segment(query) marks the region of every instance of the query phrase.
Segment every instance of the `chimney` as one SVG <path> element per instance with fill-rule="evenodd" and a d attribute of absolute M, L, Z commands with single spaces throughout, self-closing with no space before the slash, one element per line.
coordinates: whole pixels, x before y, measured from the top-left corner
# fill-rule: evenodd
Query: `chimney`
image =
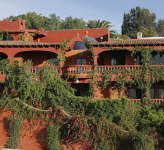
<path fill-rule="evenodd" d="M 85 34 L 86 37 L 88 37 L 88 33 L 90 32 L 86 31 Z"/>
<path fill-rule="evenodd" d="M 76 37 L 79 37 L 80 36 L 78 32 L 76 35 Z"/>
<path fill-rule="evenodd" d="M 138 32 L 137 35 L 137 39 L 142 39 L 142 32 Z"/>
<path fill-rule="evenodd" d="M 23 20 L 22 23 L 22 30 L 25 30 L 25 20 Z"/>

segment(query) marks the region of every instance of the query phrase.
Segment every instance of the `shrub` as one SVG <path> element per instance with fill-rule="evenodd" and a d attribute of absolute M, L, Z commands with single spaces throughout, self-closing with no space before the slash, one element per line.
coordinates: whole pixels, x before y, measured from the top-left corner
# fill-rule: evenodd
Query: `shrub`
<path fill-rule="evenodd" d="M 48 125 L 47 130 L 47 139 L 48 147 L 47 145 L 48 150 L 58 150 L 60 146 L 59 143 L 59 126 L 57 125 L 55 125 L 51 123 L 51 124 Z"/>
<path fill-rule="evenodd" d="M 104 117 L 111 121 L 116 122 L 114 123 L 118 123 L 119 120 L 120 122 L 121 117 L 125 111 L 126 109 L 127 99 L 123 98 L 121 99 L 110 100 L 108 99 L 98 100 L 89 104 L 88 107 L 87 114 L 94 117 L 98 119 L 99 118 Z"/>
<path fill-rule="evenodd" d="M 18 148 L 19 145 L 21 132 L 20 131 L 22 128 L 22 121 L 23 121 L 21 117 L 20 116 L 18 117 L 14 115 L 12 115 L 9 119 L 10 124 L 9 125 L 9 132 L 10 130 L 9 134 L 9 138 L 6 144 L 7 149 L 8 148 L 12 148 L 13 149 Z"/>
<path fill-rule="evenodd" d="M 147 135 L 146 135 L 142 133 L 136 132 L 133 138 L 132 139 L 133 150 L 154 150 L 155 148 L 155 144 L 152 138 Z"/>

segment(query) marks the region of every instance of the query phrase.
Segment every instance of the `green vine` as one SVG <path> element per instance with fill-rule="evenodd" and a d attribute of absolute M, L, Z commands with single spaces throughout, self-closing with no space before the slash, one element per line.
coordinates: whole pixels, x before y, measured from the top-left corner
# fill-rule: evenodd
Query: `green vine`
<path fill-rule="evenodd" d="M 9 121 L 10 122 L 9 127 L 10 132 L 8 133 L 10 133 L 9 138 L 6 145 L 7 148 L 15 149 L 18 148 L 20 141 L 20 137 L 21 133 L 20 131 L 22 128 L 22 123 L 23 121 L 21 117 L 19 115 L 19 117 L 14 114 L 15 115 L 10 116 Z"/>

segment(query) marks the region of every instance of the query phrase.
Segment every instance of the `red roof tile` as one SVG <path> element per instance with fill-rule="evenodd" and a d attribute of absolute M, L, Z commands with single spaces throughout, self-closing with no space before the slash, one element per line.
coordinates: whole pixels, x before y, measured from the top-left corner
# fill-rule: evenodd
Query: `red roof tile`
<path fill-rule="evenodd" d="M 135 39 L 119 40 L 113 40 L 112 42 L 112 40 L 108 42 L 104 42 L 92 44 L 96 46 L 98 45 L 101 46 L 121 46 L 128 45 L 126 46 L 130 45 L 129 46 L 133 45 L 137 46 L 138 44 L 139 46 L 142 45 L 140 46 L 145 45 L 164 45 L 164 38 L 162 39 Z"/>
<path fill-rule="evenodd" d="M 86 31 L 88 31 L 88 36 L 92 37 L 96 39 L 98 40 L 96 41 L 100 41 L 100 37 L 104 37 L 103 40 L 104 41 L 108 41 L 109 36 L 108 32 L 109 34 L 108 28 L 98 28 L 94 29 L 86 29 L 70 30 L 61 30 L 51 31 L 47 31 L 47 36 L 40 38 L 40 40 L 41 42 L 56 43 L 62 42 L 64 39 L 68 40 L 72 38 L 77 36 L 78 33 L 80 37 L 85 37 L 86 35 Z"/>

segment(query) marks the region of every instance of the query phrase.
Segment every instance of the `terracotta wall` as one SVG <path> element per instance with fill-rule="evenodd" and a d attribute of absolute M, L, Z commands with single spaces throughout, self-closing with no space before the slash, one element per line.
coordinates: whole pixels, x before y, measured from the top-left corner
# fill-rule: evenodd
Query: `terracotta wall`
<path fill-rule="evenodd" d="M 19 150 L 45 150 L 47 149 L 46 132 L 46 123 L 41 122 L 40 120 L 36 120 L 32 122 L 25 120 L 23 124 L 23 127 L 21 131 L 21 140 L 19 148 Z M 8 120 L 9 116 L 13 113 L 10 111 L 2 111 L 1 109 L 0 114 L 0 148 L 3 147 L 5 147 L 5 145 L 8 139 L 9 135 L 9 122 Z M 87 143 L 83 142 L 85 143 L 72 143 L 62 144 L 62 149 L 65 150 L 86 150 L 87 148 L 90 149 L 90 148 L 92 145 L 92 144 L 88 142 Z"/>

